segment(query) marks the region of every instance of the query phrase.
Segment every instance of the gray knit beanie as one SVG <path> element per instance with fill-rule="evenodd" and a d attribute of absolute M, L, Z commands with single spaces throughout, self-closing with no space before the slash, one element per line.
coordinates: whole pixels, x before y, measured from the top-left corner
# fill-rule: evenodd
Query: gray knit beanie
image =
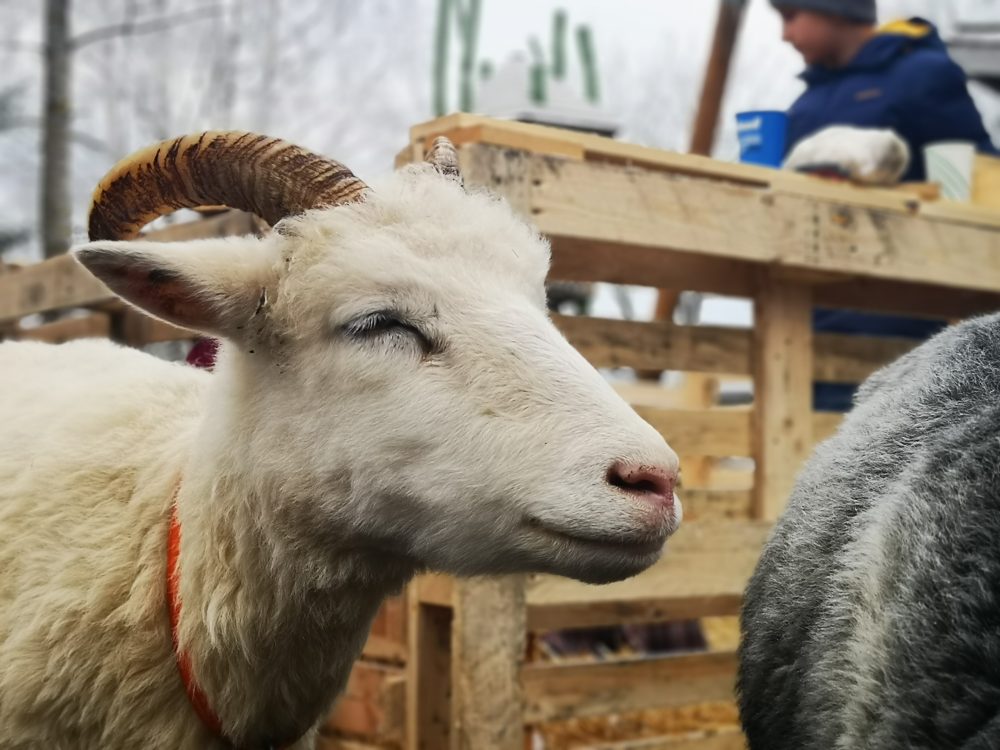
<path fill-rule="evenodd" d="M 786 8 L 808 10 L 835 16 L 862 23 L 872 24 L 876 23 L 876 0 L 771 0 L 771 4 L 778 9 Z"/>

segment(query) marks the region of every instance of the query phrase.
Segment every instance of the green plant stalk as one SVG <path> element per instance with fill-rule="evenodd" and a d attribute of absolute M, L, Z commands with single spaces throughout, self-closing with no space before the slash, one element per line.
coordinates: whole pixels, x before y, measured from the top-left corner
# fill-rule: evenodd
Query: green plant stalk
<path fill-rule="evenodd" d="M 583 72 L 586 99 L 590 102 L 595 104 L 599 102 L 600 94 L 593 39 L 591 29 L 585 25 L 579 25 L 577 29 L 577 45 Z"/>
<path fill-rule="evenodd" d="M 448 111 L 448 99 L 447 92 L 449 45 L 449 21 L 453 4 L 451 0 L 438 0 L 438 9 L 435 36 L 435 45 L 432 76 L 432 101 L 435 116 L 444 116 Z"/>
<path fill-rule="evenodd" d="M 547 100 L 547 85 L 548 67 L 546 63 L 544 51 L 540 42 L 536 37 L 530 37 L 529 42 L 529 47 L 533 60 L 529 73 L 529 97 L 531 101 L 540 106 L 544 106 Z"/>
<path fill-rule="evenodd" d="M 468 0 L 468 5 L 464 12 L 459 8 L 458 21 L 462 53 L 460 73 L 460 87 L 459 91 L 460 109 L 466 112 L 472 111 L 474 107 L 475 66 L 481 11 L 481 0 Z"/>
<path fill-rule="evenodd" d="M 566 45 L 567 15 L 564 10 L 560 9 L 554 13 L 552 29 L 552 78 L 556 80 L 563 80 L 566 75 Z"/>

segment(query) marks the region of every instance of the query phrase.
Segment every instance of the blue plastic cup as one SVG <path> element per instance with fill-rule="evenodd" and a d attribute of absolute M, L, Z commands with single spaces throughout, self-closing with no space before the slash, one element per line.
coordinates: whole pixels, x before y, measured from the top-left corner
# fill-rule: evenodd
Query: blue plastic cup
<path fill-rule="evenodd" d="M 788 116 L 782 111 L 748 111 L 736 114 L 737 132 L 740 148 L 740 162 L 772 167 L 780 167 L 784 158 L 787 138 Z"/>

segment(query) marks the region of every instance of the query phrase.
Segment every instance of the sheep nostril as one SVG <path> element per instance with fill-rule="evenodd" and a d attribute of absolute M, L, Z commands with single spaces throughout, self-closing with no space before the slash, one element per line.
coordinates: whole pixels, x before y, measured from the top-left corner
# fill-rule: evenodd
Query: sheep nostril
<path fill-rule="evenodd" d="M 608 484 L 655 506 L 672 506 L 674 501 L 674 491 L 677 479 L 677 473 L 660 467 L 623 462 L 616 462 L 609 470 L 606 477 Z"/>

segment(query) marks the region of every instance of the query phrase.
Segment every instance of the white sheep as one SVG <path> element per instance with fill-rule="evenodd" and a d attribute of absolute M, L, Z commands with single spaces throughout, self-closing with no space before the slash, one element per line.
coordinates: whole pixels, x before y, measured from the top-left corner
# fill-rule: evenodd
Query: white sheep
<path fill-rule="evenodd" d="M 597 583 L 625 578 L 653 564 L 681 516 L 673 494 L 677 457 L 559 334 L 545 314 L 546 244 L 501 201 L 460 186 L 453 148 L 439 142 L 429 166 L 406 168 L 373 192 L 344 167 L 282 142 L 252 134 L 208 133 L 154 146 L 117 166 L 98 188 L 91 214 L 91 243 L 75 251 L 78 259 L 122 298 L 159 318 L 226 340 L 213 374 L 100 341 L 2 344 L 0 353 L 0 747 L 15 748 L 309 748 L 317 724 L 342 688 L 379 604 L 422 568 L 462 575 L 546 571 Z M 268 236 L 168 244 L 124 241 L 152 218 L 180 206 L 224 204 L 253 211 L 276 227 Z M 168 537 L 179 533 L 177 629 L 168 618 Z M 189 668 L 187 695 L 178 664 Z"/>

